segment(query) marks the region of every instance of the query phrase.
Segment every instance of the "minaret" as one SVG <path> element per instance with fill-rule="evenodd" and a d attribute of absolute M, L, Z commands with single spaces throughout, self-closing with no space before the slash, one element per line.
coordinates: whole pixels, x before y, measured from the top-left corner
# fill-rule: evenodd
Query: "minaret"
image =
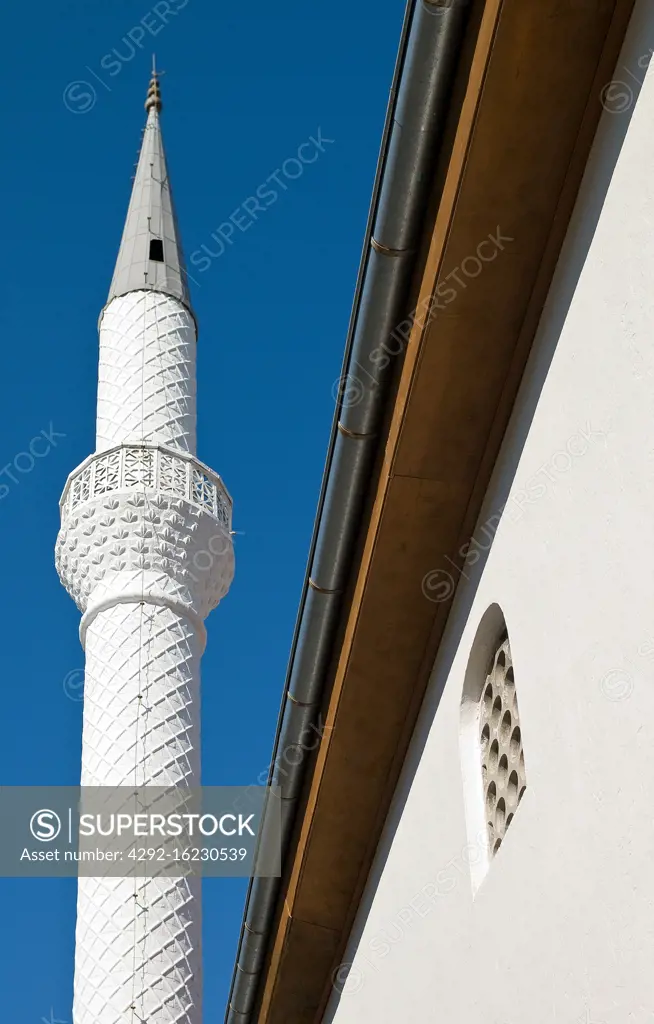
<path fill-rule="evenodd" d="M 196 459 L 196 329 L 161 137 L 159 80 L 154 67 L 146 102 L 147 118 L 128 213 L 107 303 L 101 314 L 96 449 L 69 477 L 61 501 L 61 529 L 57 540 L 56 563 L 60 578 L 82 613 L 80 635 L 86 658 L 81 781 L 83 786 L 198 786 L 200 763 L 200 660 L 205 644 L 204 618 L 228 591 L 233 574 L 230 498 L 217 474 Z M 202 1024 L 200 880 L 191 878 L 84 878 L 78 884 L 73 1023 L 83 1024 Z"/>

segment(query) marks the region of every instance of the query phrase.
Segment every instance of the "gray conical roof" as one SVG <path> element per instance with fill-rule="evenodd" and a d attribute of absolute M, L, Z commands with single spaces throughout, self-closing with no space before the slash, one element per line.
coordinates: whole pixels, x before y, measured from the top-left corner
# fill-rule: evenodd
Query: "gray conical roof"
<path fill-rule="evenodd" d="M 161 106 L 158 79 L 155 73 L 150 84 L 146 106 L 148 114 L 127 216 L 108 299 L 136 290 L 150 289 L 174 296 L 191 309 L 187 275 L 167 170 L 159 117 Z"/>

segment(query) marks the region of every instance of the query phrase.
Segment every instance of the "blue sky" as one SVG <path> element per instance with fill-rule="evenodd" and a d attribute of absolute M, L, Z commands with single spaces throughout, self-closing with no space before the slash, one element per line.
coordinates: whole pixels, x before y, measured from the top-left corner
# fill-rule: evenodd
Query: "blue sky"
<path fill-rule="evenodd" d="M 59 583 L 53 564 L 59 497 L 68 473 L 94 449 L 98 315 L 106 298 L 125 214 L 144 115 L 143 108 L 152 50 L 166 73 L 162 80 L 164 138 L 186 254 L 219 249 L 212 235 L 312 137 L 331 140 L 294 181 L 282 174 L 276 197 L 251 224 L 242 215 L 222 254 L 190 267 L 194 305 L 199 320 L 198 455 L 222 475 L 234 498 L 237 570 L 230 594 L 208 621 L 209 642 L 203 662 L 203 777 L 206 784 L 251 784 L 268 765 L 319 489 L 368 207 L 404 7 L 403 0 L 383 0 L 373 8 L 336 0 L 327 7 L 287 0 L 283 5 L 218 4 L 213 0 L 176 0 L 150 5 L 132 0 L 36 0 L 6 7 L 0 89 L 4 143 L 0 174 L 2 226 L 0 323 L 4 380 L 0 464 L 0 539 L 4 577 L 1 784 L 76 784 L 79 774 L 82 703 L 76 682 L 84 661 L 78 638 L 79 613 Z M 0 880 L 4 924 L 0 965 L 0 1020 L 12 1024 L 71 1021 L 75 887 L 73 880 Z M 245 894 L 244 880 L 213 879 L 204 884 L 205 1021 L 220 1024 L 228 991 Z M 49 454 L 31 461 L 21 455 L 41 432 L 52 432 Z"/>

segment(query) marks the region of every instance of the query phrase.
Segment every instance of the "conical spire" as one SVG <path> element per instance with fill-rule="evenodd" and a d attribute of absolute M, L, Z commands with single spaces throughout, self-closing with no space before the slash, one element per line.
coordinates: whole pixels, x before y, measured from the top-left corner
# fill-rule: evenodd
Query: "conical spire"
<path fill-rule="evenodd" d="M 159 119 L 159 113 L 162 107 L 159 80 L 153 59 L 153 69 L 145 104 L 147 119 L 127 216 L 108 300 L 131 291 L 149 289 L 177 297 L 190 311 L 191 307 L 186 269 L 168 176 Z"/>

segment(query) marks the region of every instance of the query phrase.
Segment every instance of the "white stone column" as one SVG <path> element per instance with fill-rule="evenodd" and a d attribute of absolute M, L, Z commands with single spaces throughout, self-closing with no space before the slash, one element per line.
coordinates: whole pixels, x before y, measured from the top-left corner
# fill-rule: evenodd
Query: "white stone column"
<path fill-rule="evenodd" d="M 132 602 L 114 605 L 97 615 L 87 630 L 84 708 L 82 786 L 198 785 L 200 764 L 199 723 L 200 642 L 196 630 L 187 619 L 166 607 Z M 74 1024 L 116 1024 L 135 1021 L 196 1024 L 202 1020 L 200 879 L 163 878 L 92 878 L 79 879 L 74 996 Z"/>
<path fill-rule="evenodd" d="M 200 660 L 205 641 L 204 618 L 229 589 L 233 571 L 230 499 L 219 478 L 195 459 L 195 325 L 181 302 L 156 292 L 136 291 L 113 299 L 102 317 L 96 453 L 70 476 L 62 500 L 62 525 L 57 543 L 56 561 L 60 577 L 83 613 L 81 634 L 86 656 L 81 784 L 89 786 L 197 786 L 200 782 Z M 200 880 L 180 878 L 131 879 L 79 878 L 73 1018 L 75 1024 L 202 1024 Z"/>
<path fill-rule="evenodd" d="M 103 313 L 100 326 L 100 348 L 98 382 L 96 450 L 102 451 L 129 440 L 149 441 L 196 453 L 196 328 L 191 314 L 177 299 L 154 291 L 142 290 L 129 292 L 112 300 Z"/>

